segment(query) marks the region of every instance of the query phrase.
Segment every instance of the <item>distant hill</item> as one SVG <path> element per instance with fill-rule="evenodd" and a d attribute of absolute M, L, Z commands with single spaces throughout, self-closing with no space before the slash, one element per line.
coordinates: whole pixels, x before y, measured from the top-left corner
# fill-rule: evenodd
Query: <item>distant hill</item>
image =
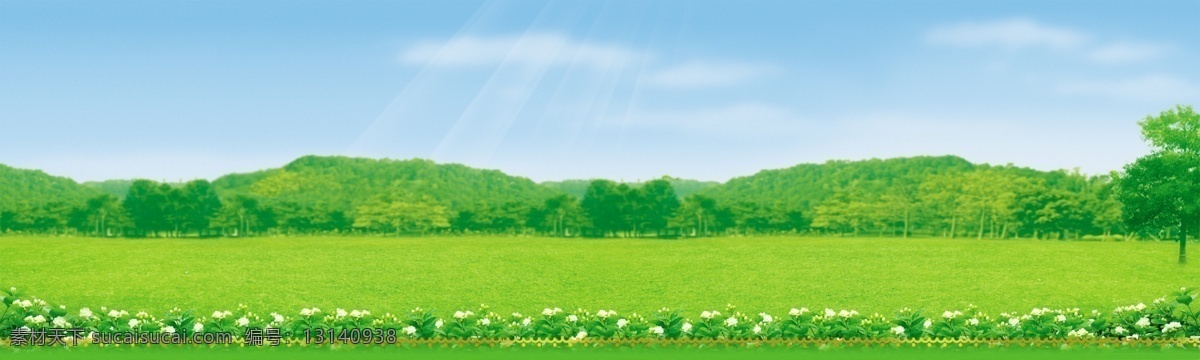
<path fill-rule="evenodd" d="M 712 197 L 721 203 L 749 202 L 763 204 L 785 204 L 797 209 L 810 209 L 836 192 L 849 187 L 879 190 L 904 181 L 919 181 L 926 175 L 969 170 L 987 165 L 976 165 L 958 156 L 919 156 L 915 157 L 855 161 L 835 160 L 819 164 L 801 164 L 782 169 L 764 170 L 750 176 L 734 178 L 724 184 L 700 191 L 704 195 Z"/>
<path fill-rule="evenodd" d="M 679 198 L 683 198 L 706 189 L 712 188 L 720 185 L 720 182 L 708 181 L 704 181 L 664 177 L 672 186 L 676 194 Z M 587 188 L 592 180 L 571 179 L 560 181 L 550 181 L 539 183 L 543 186 L 551 188 L 571 195 L 577 198 L 581 199 L 586 192 Z M 640 186 L 645 182 L 630 182 L 629 185 L 635 188 Z"/>
<path fill-rule="evenodd" d="M 85 202 L 88 198 L 101 194 L 99 190 L 83 186 L 68 178 L 49 175 L 39 170 L 32 170 L 20 169 L 0 164 L 0 211 L 11 210 L 27 205 L 35 207 L 50 204 L 67 204 L 71 206 Z"/>
<path fill-rule="evenodd" d="M 213 182 L 218 192 L 226 197 L 239 194 L 250 194 L 273 200 L 323 204 L 337 209 L 350 210 L 363 202 L 385 193 L 399 193 L 407 195 L 427 197 L 456 210 L 485 206 L 498 206 L 509 202 L 536 204 L 559 192 L 539 185 L 526 178 L 511 176 L 496 170 L 477 169 L 458 164 L 437 164 L 432 161 L 419 159 L 403 160 L 357 158 L 337 156 L 304 156 L 280 168 L 249 173 L 225 175 Z"/>
<path fill-rule="evenodd" d="M 115 180 L 91 181 L 82 183 L 83 186 L 95 189 L 107 194 L 111 194 L 120 198 L 124 198 L 128 193 L 128 191 L 134 180 L 128 179 L 113 179 Z M 170 186 L 177 188 L 183 187 L 186 182 L 165 182 Z"/>

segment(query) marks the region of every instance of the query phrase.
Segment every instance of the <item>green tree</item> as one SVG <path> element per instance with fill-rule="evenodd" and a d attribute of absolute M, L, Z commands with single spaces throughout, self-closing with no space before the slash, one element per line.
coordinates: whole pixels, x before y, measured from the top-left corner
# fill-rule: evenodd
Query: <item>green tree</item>
<path fill-rule="evenodd" d="M 600 235 L 612 234 L 625 229 L 629 212 L 628 193 L 628 186 L 622 186 L 610 180 L 594 180 L 589 185 L 581 204 L 593 227 Z"/>
<path fill-rule="evenodd" d="M 1179 263 L 1186 263 L 1186 246 L 1188 231 L 1200 223 L 1200 116 L 1189 106 L 1178 106 L 1154 116 L 1149 116 L 1140 122 L 1143 138 L 1155 148 L 1155 152 L 1138 159 L 1124 168 L 1124 174 L 1118 175 L 1118 196 L 1123 205 L 1123 213 L 1126 224 L 1132 228 L 1144 230 L 1151 229 L 1175 229 L 1178 235 L 1179 247 Z"/>
<path fill-rule="evenodd" d="M 585 224 L 586 219 L 578 201 L 572 196 L 568 194 L 563 194 L 546 199 L 544 203 L 541 214 L 545 217 L 543 221 L 554 236 L 570 236 L 571 234 L 569 229 L 573 228 L 577 229 Z"/>
<path fill-rule="evenodd" d="M 90 199 L 87 201 L 85 210 L 87 218 L 87 225 L 95 236 L 111 236 L 113 228 L 120 229 L 123 224 L 124 216 L 121 206 L 120 200 L 115 196 L 108 194 L 103 194 Z"/>
<path fill-rule="evenodd" d="M 693 194 L 684 198 L 678 211 L 676 212 L 675 221 L 681 228 L 689 226 L 692 231 L 692 236 L 706 236 L 710 234 L 710 230 L 714 227 L 719 212 L 717 204 L 715 200 L 709 197 L 698 194 Z"/>
<path fill-rule="evenodd" d="M 134 228 L 144 235 L 154 233 L 168 229 L 168 195 L 155 182 L 148 180 L 135 180 L 131 185 L 122 205 L 127 214 L 132 221 Z"/>
<path fill-rule="evenodd" d="M 665 178 L 653 180 L 645 183 L 640 188 L 636 189 L 639 194 L 636 199 L 637 205 L 636 223 L 640 229 L 660 232 L 666 229 L 669 220 L 680 207 L 680 202 L 669 179 Z"/>
<path fill-rule="evenodd" d="M 228 198 L 216 216 L 216 226 L 226 229 L 225 234 L 233 236 L 247 236 L 264 231 L 268 228 L 273 226 L 273 213 L 256 197 L 249 195 L 239 194 Z"/>
<path fill-rule="evenodd" d="M 438 229 L 446 228 L 450 226 L 448 209 L 426 197 L 412 196 L 396 194 L 383 194 L 357 208 L 353 223 L 354 227 L 369 230 L 394 230 L 398 236 L 406 231 L 418 231 L 423 235 L 427 232 Z"/>
<path fill-rule="evenodd" d="M 222 204 L 213 186 L 206 180 L 201 179 L 188 182 L 178 191 L 178 205 L 181 223 L 177 225 L 185 230 L 196 231 L 202 235 L 205 230 L 209 229 L 215 215 L 221 210 Z"/>

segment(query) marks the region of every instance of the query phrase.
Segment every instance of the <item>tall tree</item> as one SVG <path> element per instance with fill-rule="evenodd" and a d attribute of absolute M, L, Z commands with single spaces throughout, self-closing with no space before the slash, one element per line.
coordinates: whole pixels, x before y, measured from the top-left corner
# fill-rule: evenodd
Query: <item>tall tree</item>
<path fill-rule="evenodd" d="M 680 207 L 680 202 L 669 180 L 665 178 L 653 180 L 646 183 L 636 190 L 640 193 L 636 200 L 641 205 L 637 207 L 637 223 L 641 229 L 660 232 L 666 228 L 669 220 Z"/>
<path fill-rule="evenodd" d="M 202 234 L 205 230 L 209 229 L 214 216 L 220 211 L 222 204 L 213 186 L 206 180 L 200 179 L 188 182 L 179 191 L 179 205 L 182 222 L 179 226 L 185 230 L 192 230 Z"/>
<path fill-rule="evenodd" d="M 168 229 L 168 215 L 169 211 L 167 194 L 155 182 L 148 180 L 135 180 L 131 185 L 129 191 L 124 200 L 123 207 L 137 230 L 144 235 Z"/>
<path fill-rule="evenodd" d="M 87 200 L 85 210 L 87 217 L 87 223 L 95 236 L 106 236 L 111 235 L 112 224 L 117 224 L 118 230 L 123 218 L 120 201 L 117 197 L 109 194 L 103 194 Z"/>
<path fill-rule="evenodd" d="M 628 206 L 626 199 L 627 186 L 623 188 L 611 180 L 595 180 L 590 183 L 582 201 L 581 206 L 587 215 L 595 230 L 601 234 L 614 233 L 623 229 L 625 221 L 624 217 Z"/>
<path fill-rule="evenodd" d="M 679 209 L 676 214 L 675 222 L 682 227 L 691 227 L 693 236 L 707 236 L 717 220 L 718 212 L 719 212 L 716 201 L 709 197 L 698 194 L 693 194 L 688 196 L 683 200 Z"/>
<path fill-rule="evenodd" d="M 545 218 L 544 223 L 547 224 L 554 236 L 571 236 L 569 229 L 573 228 L 577 228 L 583 224 L 583 211 L 578 201 L 572 196 L 568 194 L 562 194 L 547 199 L 542 208 L 542 214 Z"/>
<path fill-rule="evenodd" d="M 1179 245 L 1179 263 L 1186 263 L 1186 243 L 1189 230 L 1200 226 L 1200 116 L 1189 106 L 1178 106 L 1154 116 L 1149 116 L 1140 122 L 1143 137 L 1156 151 L 1126 166 L 1118 181 L 1118 197 L 1124 205 L 1123 215 L 1127 225 L 1137 229 L 1161 228 L 1177 230 Z"/>

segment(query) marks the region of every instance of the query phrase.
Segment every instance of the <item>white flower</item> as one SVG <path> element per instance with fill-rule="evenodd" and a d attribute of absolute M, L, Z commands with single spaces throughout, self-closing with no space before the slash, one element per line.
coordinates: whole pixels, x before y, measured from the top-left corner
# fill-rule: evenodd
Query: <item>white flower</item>
<path fill-rule="evenodd" d="M 764 313 L 759 313 L 760 317 L 762 318 L 762 322 L 765 323 L 769 323 L 773 322 L 773 318 L 771 315 Z"/>
<path fill-rule="evenodd" d="M 828 318 L 836 316 L 836 314 L 832 309 L 826 308 L 824 311 L 824 315 L 827 319 Z"/>
<path fill-rule="evenodd" d="M 129 327 L 133 328 L 134 327 L 138 327 L 140 323 L 140 322 L 138 319 L 134 318 L 135 319 L 130 319 L 128 323 Z"/>
<path fill-rule="evenodd" d="M 1129 336 L 1131 337 L 1130 338 L 1134 339 L 1138 339 L 1139 338 L 1139 334 L 1133 334 Z"/>
<path fill-rule="evenodd" d="M 1041 316 L 1044 312 L 1044 310 L 1042 309 L 1035 308 L 1031 310 L 1030 314 L 1034 315 L 1035 316 Z"/>
<path fill-rule="evenodd" d="M 93 315 L 92 311 L 88 308 L 84 307 L 86 308 L 81 308 L 79 311 L 79 316 L 83 318 L 91 318 Z"/>
<path fill-rule="evenodd" d="M 791 316 L 797 316 L 801 315 L 801 310 L 799 309 L 793 308 L 787 313 Z"/>
<path fill-rule="evenodd" d="M 24 319 L 26 323 L 39 324 L 45 323 L 46 321 L 45 317 L 42 315 L 38 315 L 34 316 L 28 316 L 24 318 Z"/>
<path fill-rule="evenodd" d="M 59 317 L 55 317 L 52 322 L 53 326 L 57 328 L 66 328 L 70 326 L 70 325 L 66 320 L 66 319 L 60 316 Z"/>
<path fill-rule="evenodd" d="M 971 318 L 966 321 L 966 322 L 968 325 L 975 326 L 979 324 L 979 320 L 976 318 Z"/>
<path fill-rule="evenodd" d="M 891 332 L 895 334 L 896 335 L 904 335 L 906 331 L 906 329 L 902 326 L 897 326 L 892 328 L 891 327 Z"/>
<path fill-rule="evenodd" d="M 842 317 L 847 318 L 851 317 L 852 315 L 849 311 L 845 310 L 840 310 L 837 315 Z"/>
<path fill-rule="evenodd" d="M 954 312 L 948 311 L 946 311 L 942 314 L 943 318 L 949 319 L 953 319 L 957 317 L 962 315 L 961 311 L 952 311 Z"/>
<path fill-rule="evenodd" d="M 1138 311 L 1140 311 L 1145 310 L 1147 306 L 1143 303 L 1138 303 L 1138 304 L 1134 306 L 1134 309 Z"/>
<path fill-rule="evenodd" d="M 229 311 L 215 311 L 212 316 L 213 318 L 218 319 L 223 319 L 233 314 Z"/>
<path fill-rule="evenodd" d="M 1142 327 L 1146 327 L 1150 325 L 1150 320 L 1146 317 L 1141 317 L 1135 324 L 1135 326 Z"/>
<path fill-rule="evenodd" d="M 114 318 L 119 317 L 121 316 L 121 312 L 118 311 L 114 309 L 115 310 L 111 310 L 108 312 L 108 316 Z"/>
<path fill-rule="evenodd" d="M 349 314 L 350 317 L 359 318 L 361 318 L 363 315 L 361 311 L 357 310 L 351 310 Z"/>
<path fill-rule="evenodd" d="M 32 306 L 33 305 L 31 301 L 27 300 L 14 300 L 13 304 L 23 308 L 28 308 Z"/>
<path fill-rule="evenodd" d="M 1055 321 L 1058 322 L 1065 322 L 1066 320 L 1066 319 L 1065 315 L 1060 314 L 1055 317 Z"/>
<path fill-rule="evenodd" d="M 580 330 L 574 337 L 574 339 L 578 340 L 587 337 L 588 333 L 584 330 Z"/>
<path fill-rule="evenodd" d="M 731 316 L 724 321 L 725 325 L 731 327 L 735 326 L 739 323 L 738 322 L 737 318 Z"/>
<path fill-rule="evenodd" d="M 708 311 L 703 311 L 700 316 L 703 319 L 711 319 L 713 316 L 712 312 Z"/>
<path fill-rule="evenodd" d="M 408 326 L 404 328 L 403 329 L 404 333 L 410 336 L 415 334 L 417 330 L 414 326 Z"/>
<path fill-rule="evenodd" d="M 145 318 L 149 317 L 149 314 L 143 311 L 139 311 L 141 312 L 136 313 L 135 317 L 142 318 L 144 319 Z"/>
<path fill-rule="evenodd" d="M 456 311 L 453 316 L 457 319 L 464 319 L 468 316 L 462 311 Z"/>
<path fill-rule="evenodd" d="M 272 313 L 270 314 L 273 318 L 273 322 L 277 324 L 283 323 L 286 319 L 281 315 L 277 313 Z"/>
<path fill-rule="evenodd" d="M 622 328 L 626 326 L 628 322 L 629 321 L 623 318 L 622 318 L 617 320 L 616 324 L 618 328 Z"/>
<path fill-rule="evenodd" d="M 438 319 L 435 323 L 435 328 L 441 328 L 443 325 L 443 321 L 440 319 Z"/>
<path fill-rule="evenodd" d="M 1114 333 L 1120 335 L 1126 334 L 1127 330 L 1121 326 L 1116 326 L 1113 330 Z"/>
<path fill-rule="evenodd" d="M 335 317 L 339 318 L 346 317 L 348 314 L 345 310 L 340 308 L 336 308 L 335 311 Z"/>
<path fill-rule="evenodd" d="M 604 310 L 600 310 L 597 312 L 597 316 L 602 318 L 606 318 L 610 316 L 609 315 L 608 311 Z"/>
<path fill-rule="evenodd" d="M 572 314 L 568 316 L 567 319 L 570 322 L 576 322 L 578 321 L 578 317 L 576 315 Z"/>
<path fill-rule="evenodd" d="M 693 326 L 689 323 L 691 322 L 685 322 L 682 326 L 681 328 L 682 332 L 690 332 Z"/>
<path fill-rule="evenodd" d="M 926 328 L 930 328 L 932 324 L 932 321 L 928 319 L 927 318 L 923 324 L 923 327 Z"/>
<path fill-rule="evenodd" d="M 173 326 L 167 325 L 162 328 L 162 332 L 164 333 L 173 334 L 177 331 L 176 330 Z"/>
<path fill-rule="evenodd" d="M 762 329 L 760 325 L 755 325 L 752 331 L 755 334 L 759 334 L 762 330 Z"/>
<path fill-rule="evenodd" d="M 300 312 L 300 315 L 307 317 L 312 315 L 313 313 L 311 309 L 307 308 L 303 308 Z"/>
<path fill-rule="evenodd" d="M 481 325 L 486 326 L 490 325 L 490 319 L 485 317 L 481 319 L 479 321 Z"/>
<path fill-rule="evenodd" d="M 1177 322 L 1171 322 L 1163 326 L 1162 331 L 1163 333 L 1167 333 L 1177 329 L 1183 328 L 1182 327 L 1181 323 Z"/>
<path fill-rule="evenodd" d="M 649 332 L 653 334 L 660 335 L 664 333 L 664 329 L 660 326 L 655 326 L 651 328 L 650 327 Z"/>
<path fill-rule="evenodd" d="M 1006 322 L 1011 326 L 1018 326 L 1019 322 L 1019 319 L 1017 318 L 1011 318 Z"/>
<path fill-rule="evenodd" d="M 1068 334 L 1069 337 L 1085 337 L 1091 335 L 1086 329 L 1080 328 L 1080 329 L 1069 331 Z"/>
<path fill-rule="evenodd" d="M 236 320 L 236 325 L 240 327 L 245 327 L 249 325 L 250 321 L 249 319 L 244 316 Z"/>
<path fill-rule="evenodd" d="M 203 331 L 204 329 L 204 327 L 202 323 L 198 322 L 196 322 L 193 327 L 193 332 L 197 332 L 198 333 Z"/>

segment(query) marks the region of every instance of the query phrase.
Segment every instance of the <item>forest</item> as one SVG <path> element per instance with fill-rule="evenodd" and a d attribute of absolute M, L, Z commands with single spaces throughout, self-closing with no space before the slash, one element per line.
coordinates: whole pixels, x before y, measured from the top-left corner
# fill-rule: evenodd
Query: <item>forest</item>
<path fill-rule="evenodd" d="M 406 160 L 304 156 L 280 168 L 223 176 L 211 182 L 202 179 L 173 183 L 144 180 L 116 180 L 79 184 L 71 179 L 0 165 L 0 234 L 64 234 L 142 237 L 302 235 L 310 234 L 441 235 L 493 234 L 608 237 L 683 237 L 729 235 L 799 235 L 1072 239 L 1099 238 L 1180 239 L 1182 260 L 1188 231 L 1200 231 L 1200 116 L 1190 106 L 1179 106 L 1140 121 L 1143 138 L 1156 150 L 1113 174 L 1085 175 L 1076 170 L 1041 171 L 1009 165 L 976 164 L 955 156 L 926 156 L 803 164 L 715 183 L 665 177 L 629 183 L 600 179 L 539 183 L 505 173 L 419 159 Z"/>
<path fill-rule="evenodd" d="M 1086 176 L 1074 171 L 1045 172 L 1011 166 L 976 165 L 954 156 L 836 161 L 765 171 L 719 184 L 666 178 L 634 183 L 620 183 L 608 180 L 572 181 L 542 184 L 494 171 L 428 161 L 305 156 L 281 168 L 178 183 L 143 180 L 81 184 L 38 171 L 0 167 L 0 231 L 7 233 L 77 234 L 99 236 L 233 236 L 291 234 L 533 234 L 564 236 L 706 236 L 726 234 L 802 234 L 900 236 L 1080 238 L 1089 235 L 1128 234 L 1110 176 Z M 1168 237 L 1168 228 L 1139 232 L 1142 237 Z"/>

